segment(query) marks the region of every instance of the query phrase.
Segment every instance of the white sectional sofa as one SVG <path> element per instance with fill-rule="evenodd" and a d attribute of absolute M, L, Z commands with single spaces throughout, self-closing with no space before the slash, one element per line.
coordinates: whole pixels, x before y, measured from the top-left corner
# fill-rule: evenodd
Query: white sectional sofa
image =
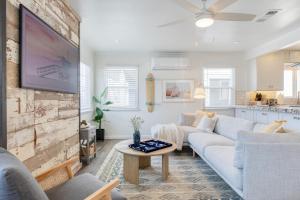
<path fill-rule="evenodd" d="M 273 134 L 253 133 L 260 130 L 264 125 L 255 123 L 247 120 L 221 115 L 217 115 L 218 120 L 215 128 L 214 133 L 207 133 L 190 126 L 190 124 L 181 124 L 185 132 L 186 138 L 191 148 L 204 160 L 242 197 L 247 200 L 292 200 L 300 199 L 300 136 L 295 133 Z"/>

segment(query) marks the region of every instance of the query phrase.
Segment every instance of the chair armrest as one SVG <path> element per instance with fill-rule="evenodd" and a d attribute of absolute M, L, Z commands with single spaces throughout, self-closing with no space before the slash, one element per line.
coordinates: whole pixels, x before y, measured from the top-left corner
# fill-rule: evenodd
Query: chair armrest
<path fill-rule="evenodd" d="M 74 175 L 71 169 L 72 164 L 80 159 L 76 158 L 78 157 L 74 158 L 73 158 L 66 161 L 53 167 L 49 169 L 34 178 L 39 182 L 41 182 L 42 181 L 54 173 L 62 169 L 65 169 L 67 171 L 69 178 L 72 178 Z"/>
<path fill-rule="evenodd" d="M 270 199 L 274 200 L 291 199 L 298 199 L 300 195 L 300 143 L 281 144 L 283 143 L 261 144 L 245 144 L 245 156 L 243 174 L 243 197 L 247 200 L 259 200 Z"/>
<path fill-rule="evenodd" d="M 117 179 L 112 180 L 112 181 L 101 188 L 86 198 L 84 199 L 87 200 L 111 200 L 111 193 L 112 189 L 113 189 L 119 185 L 120 183 L 119 179 L 115 178 Z"/>

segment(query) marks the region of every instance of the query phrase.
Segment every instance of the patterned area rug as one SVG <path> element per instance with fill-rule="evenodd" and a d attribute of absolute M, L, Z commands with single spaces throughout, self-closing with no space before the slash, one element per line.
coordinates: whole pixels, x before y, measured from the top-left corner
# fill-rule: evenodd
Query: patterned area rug
<path fill-rule="evenodd" d="M 108 182 L 118 176 L 122 184 L 119 187 L 123 194 L 130 200 L 208 200 L 212 199 L 233 200 L 243 200 L 199 157 L 193 158 L 190 152 L 179 152 L 171 154 L 169 163 L 170 165 L 170 174 L 167 181 L 163 181 L 161 177 L 161 157 L 152 157 L 151 167 L 140 171 L 140 185 L 136 185 L 130 184 L 124 180 L 123 174 L 123 155 L 114 149 L 109 154 L 101 167 L 97 173 L 97 177 L 104 182 Z"/>

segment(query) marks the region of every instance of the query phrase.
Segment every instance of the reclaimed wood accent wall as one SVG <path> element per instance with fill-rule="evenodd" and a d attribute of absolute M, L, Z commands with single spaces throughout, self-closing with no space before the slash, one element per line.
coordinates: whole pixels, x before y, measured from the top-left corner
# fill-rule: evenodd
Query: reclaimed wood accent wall
<path fill-rule="evenodd" d="M 7 0 L 6 10 L 7 8 L 7 43 L 6 47 L 7 63 L 7 136 L 7 146 L 9 151 L 15 155 L 36 175 L 53 166 L 73 157 L 79 156 L 79 94 L 68 94 L 27 89 L 20 88 L 19 82 L 19 74 L 20 70 L 19 61 L 19 4 L 22 4 L 32 11 L 71 42 L 79 47 L 79 27 L 80 19 L 64 0 Z M 78 169 L 80 165 L 79 161 L 74 168 Z"/>

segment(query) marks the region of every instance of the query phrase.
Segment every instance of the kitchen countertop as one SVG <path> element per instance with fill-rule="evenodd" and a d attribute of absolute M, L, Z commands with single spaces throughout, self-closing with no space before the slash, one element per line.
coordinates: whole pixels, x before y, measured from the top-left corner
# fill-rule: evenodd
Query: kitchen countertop
<path fill-rule="evenodd" d="M 300 104 L 299 107 L 290 107 L 290 105 L 286 105 L 270 106 L 264 105 L 260 106 L 256 105 L 251 106 L 249 105 L 236 105 L 235 108 L 240 108 L 244 109 L 255 110 L 269 112 L 275 112 L 288 113 L 300 115 Z"/>

